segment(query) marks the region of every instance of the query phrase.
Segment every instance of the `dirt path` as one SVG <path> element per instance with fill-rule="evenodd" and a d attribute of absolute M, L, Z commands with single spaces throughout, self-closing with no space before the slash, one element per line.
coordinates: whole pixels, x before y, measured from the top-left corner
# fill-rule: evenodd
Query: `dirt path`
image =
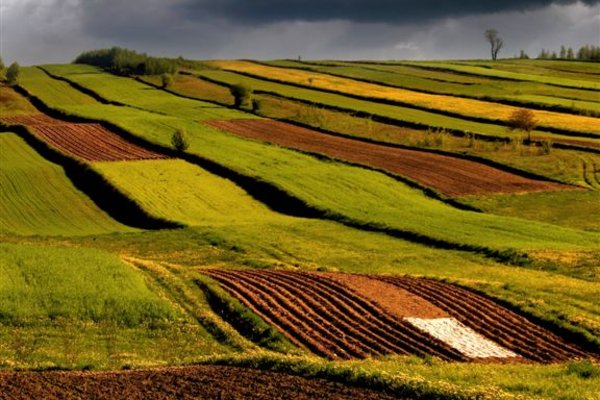
<path fill-rule="evenodd" d="M 152 370 L 108 372 L 0 372 L 0 400 L 28 400 L 33 399 L 56 400 L 94 399 L 99 400 L 112 400 L 117 399 L 140 400 L 191 399 L 204 400 L 229 399 L 233 400 L 250 399 L 262 400 L 273 399 L 294 399 L 301 400 L 318 399 L 329 400 L 340 399 L 389 400 L 398 398 L 371 390 L 352 387 L 322 379 L 305 378 L 288 374 L 225 366 L 195 366 Z"/>
<path fill-rule="evenodd" d="M 427 187 L 435 189 L 448 196 L 479 195 L 493 193 L 514 193 L 536 191 L 563 190 L 571 187 L 547 181 L 531 179 L 480 163 L 464 159 L 415 150 L 403 149 L 324 134 L 316 131 L 272 120 L 262 119 L 246 120 L 208 121 L 209 125 L 243 137 L 265 141 L 286 147 L 323 154 L 331 157 L 381 169 L 413 180 Z"/>

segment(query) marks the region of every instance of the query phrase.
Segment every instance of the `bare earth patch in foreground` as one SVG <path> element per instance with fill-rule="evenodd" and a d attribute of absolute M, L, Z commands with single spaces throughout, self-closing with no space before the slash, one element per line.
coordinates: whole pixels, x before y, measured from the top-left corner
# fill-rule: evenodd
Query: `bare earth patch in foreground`
<path fill-rule="evenodd" d="M 371 390 L 353 387 L 323 379 L 307 378 L 281 373 L 226 366 L 195 366 L 152 370 L 106 372 L 12 372 L 0 373 L 0 400 L 23 400 L 36 399 L 55 400 L 94 399 L 99 400 L 118 399 L 141 400 L 188 399 L 208 400 L 221 399 L 254 399 L 258 400 L 277 399 L 290 399 L 307 400 L 311 399 L 338 400 L 362 399 L 367 400 L 386 400 L 398 398 Z"/>
<path fill-rule="evenodd" d="M 511 362 L 553 362 L 598 357 L 487 298 L 457 286 L 428 279 L 287 271 L 256 271 L 207 269 L 202 272 L 218 281 L 225 289 L 270 324 L 276 327 L 293 343 L 318 355 L 332 359 L 347 359 L 373 357 L 391 354 L 434 356 L 446 361 Z"/>

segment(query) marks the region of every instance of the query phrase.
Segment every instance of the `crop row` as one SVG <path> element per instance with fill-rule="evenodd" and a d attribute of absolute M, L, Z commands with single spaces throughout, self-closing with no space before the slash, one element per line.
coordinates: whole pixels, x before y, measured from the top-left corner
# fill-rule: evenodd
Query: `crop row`
<path fill-rule="evenodd" d="M 358 296 L 342 285 L 317 275 L 277 271 L 227 271 L 214 269 L 204 272 L 219 282 L 229 291 L 247 306 L 270 323 L 282 330 L 293 342 L 322 356 L 334 359 L 362 358 L 388 354 L 404 354 L 433 355 L 446 360 L 464 360 L 468 359 L 454 349 L 422 332 L 407 322 L 393 317 L 371 302 Z"/>

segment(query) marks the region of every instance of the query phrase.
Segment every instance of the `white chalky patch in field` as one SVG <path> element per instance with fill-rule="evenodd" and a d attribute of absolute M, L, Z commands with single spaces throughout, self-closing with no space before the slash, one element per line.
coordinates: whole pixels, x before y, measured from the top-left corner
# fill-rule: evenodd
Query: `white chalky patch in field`
<path fill-rule="evenodd" d="M 494 357 L 501 358 L 518 357 L 516 353 L 502 347 L 474 331 L 453 318 L 445 318 L 427 319 L 409 317 L 404 318 L 413 325 L 445 343 L 471 358 L 481 358 Z"/>

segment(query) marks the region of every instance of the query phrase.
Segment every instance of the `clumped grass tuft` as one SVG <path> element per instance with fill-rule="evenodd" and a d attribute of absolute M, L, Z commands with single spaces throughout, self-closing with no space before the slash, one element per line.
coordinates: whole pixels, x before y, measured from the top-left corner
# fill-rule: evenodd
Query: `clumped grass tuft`
<path fill-rule="evenodd" d="M 589 360 L 583 360 L 579 361 L 571 362 L 567 364 L 566 369 L 569 374 L 573 374 L 583 379 L 588 379 L 600 376 L 600 367 L 594 364 Z"/>

